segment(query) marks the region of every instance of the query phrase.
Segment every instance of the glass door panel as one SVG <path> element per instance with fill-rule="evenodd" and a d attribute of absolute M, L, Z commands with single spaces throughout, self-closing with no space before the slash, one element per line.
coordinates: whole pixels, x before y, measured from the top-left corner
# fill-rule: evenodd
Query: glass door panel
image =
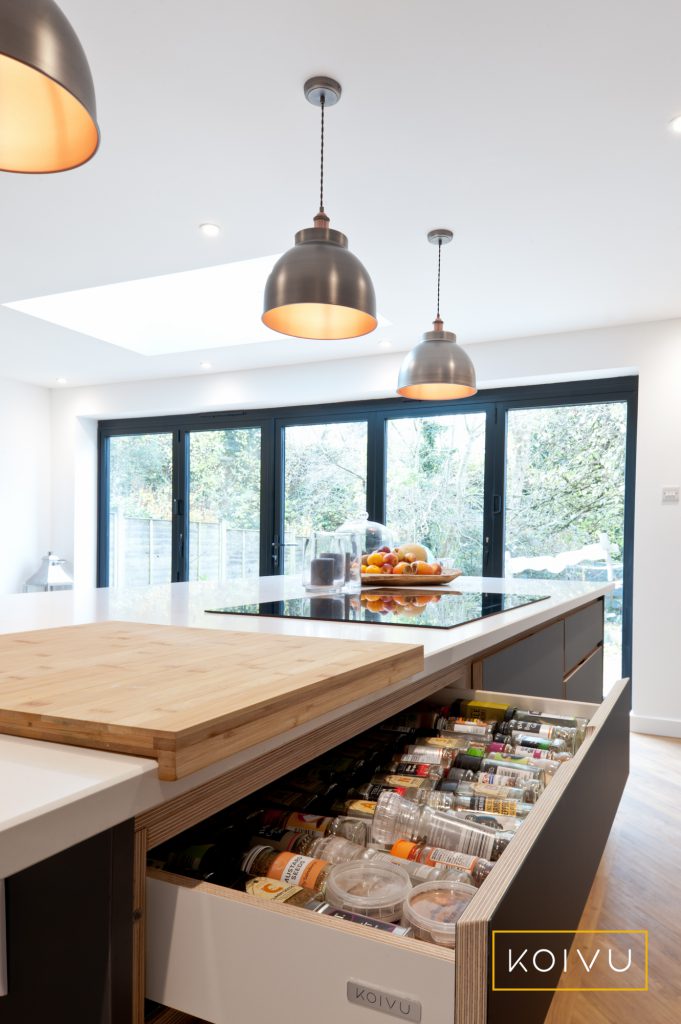
<path fill-rule="evenodd" d="M 386 522 L 401 543 L 420 542 L 430 548 L 437 557 L 454 558 L 457 567 L 469 575 L 482 575 L 486 414 L 481 412 L 423 417 L 401 417 L 387 421 Z"/>
<path fill-rule="evenodd" d="M 151 433 L 126 436 L 112 436 L 109 442 L 109 586 L 116 587 L 145 585 L 171 582 L 172 569 L 172 433 Z"/>
<path fill-rule="evenodd" d="M 261 437 L 260 427 L 191 432 L 189 439 L 189 528 L 188 579 L 224 583 L 231 578 L 260 575 Z"/>
<path fill-rule="evenodd" d="M 293 425 L 284 428 L 284 535 L 279 560 L 283 572 L 293 574 L 301 571 L 302 540 L 313 530 L 334 530 L 358 511 L 366 511 L 367 455 L 367 421 L 354 422 Z"/>
<path fill-rule="evenodd" d="M 613 402 L 511 410 L 507 416 L 505 531 L 504 558 L 506 577 L 591 581 L 615 581 L 615 592 L 605 600 L 605 664 L 604 677 L 606 691 L 622 674 L 622 624 L 624 523 L 627 402 Z"/>

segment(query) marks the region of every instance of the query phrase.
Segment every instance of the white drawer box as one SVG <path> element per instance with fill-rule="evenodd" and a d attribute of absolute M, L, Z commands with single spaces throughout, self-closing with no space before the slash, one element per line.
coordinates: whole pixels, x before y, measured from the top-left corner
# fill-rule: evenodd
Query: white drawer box
<path fill-rule="evenodd" d="M 381 1024 L 391 1006 L 398 1018 L 432 1024 L 507 1024 L 510 1020 L 536 1024 L 544 1019 L 551 993 L 493 993 L 490 980 L 491 929 L 575 929 L 608 835 L 628 772 L 628 728 L 630 685 L 621 681 L 601 705 L 473 691 L 463 694 L 591 718 L 587 738 L 575 757 L 564 765 L 461 918 L 457 933 L 457 954 L 411 939 L 395 937 L 299 909 L 269 903 L 217 886 L 151 869 L 147 878 L 146 955 L 146 994 L 150 999 L 216 1024 L 292 1024 L 301 1018 L 331 1024 Z M 348 1000 L 348 982 L 363 986 L 359 1005 Z M 436 703 L 453 697 L 452 690 L 436 694 Z"/>

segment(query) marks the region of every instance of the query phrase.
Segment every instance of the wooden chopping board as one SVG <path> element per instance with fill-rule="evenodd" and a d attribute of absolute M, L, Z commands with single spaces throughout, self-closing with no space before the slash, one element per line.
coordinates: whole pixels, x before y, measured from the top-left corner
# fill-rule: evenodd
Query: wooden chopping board
<path fill-rule="evenodd" d="M 174 780 L 421 671 L 424 665 L 423 646 L 211 630 L 119 622 L 106 622 L 0 636 L 0 733 L 157 758 L 160 779 Z"/>

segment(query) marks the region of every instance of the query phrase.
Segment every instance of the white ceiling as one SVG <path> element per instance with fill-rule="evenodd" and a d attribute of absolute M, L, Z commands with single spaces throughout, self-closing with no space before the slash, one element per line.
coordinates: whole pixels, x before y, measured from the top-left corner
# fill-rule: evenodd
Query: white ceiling
<path fill-rule="evenodd" d="M 311 223 L 317 198 L 318 114 L 303 100 L 302 83 L 312 73 L 328 73 L 343 82 L 343 100 L 327 114 L 327 211 L 373 276 L 380 310 L 392 325 L 353 342 L 324 343 L 279 339 L 160 355 L 145 355 L 0 307 L 0 375 L 52 386 L 58 376 L 76 384 L 200 373 L 199 360 L 210 359 L 212 372 L 378 352 L 381 337 L 400 350 L 414 345 L 434 315 L 434 257 L 424 235 L 431 226 L 453 226 L 456 242 L 443 252 L 445 323 L 463 343 L 681 316 L 681 137 L 667 132 L 667 121 L 681 110 L 681 6 L 674 0 L 514 0 L 374 0 L 312 5 L 295 0 L 243 3 L 173 0 L 61 0 L 88 53 L 97 91 L 103 145 L 91 164 L 55 177 L 0 175 L 0 303 L 263 257 L 289 247 L 295 231 Z M 221 237 L 207 240 L 197 229 L 206 220 L 223 225 Z"/>

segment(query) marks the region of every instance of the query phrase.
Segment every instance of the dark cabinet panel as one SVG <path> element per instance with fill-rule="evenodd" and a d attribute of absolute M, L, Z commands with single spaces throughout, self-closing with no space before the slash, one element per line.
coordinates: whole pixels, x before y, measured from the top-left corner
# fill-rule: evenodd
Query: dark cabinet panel
<path fill-rule="evenodd" d="M 81 843 L 8 878 L 6 882 L 8 973 L 8 995 L 0 999 L 0 1024 L 37 1024 L 42 1020 L 55 1024 L 129 1024 L 131 997 L 132 848 L 133 822 L 127 822 Z"/>
<path fill-rule="evenodd" d="M 600 703 L 603 697 L 603 647 L 599 648 L 565 680 L 565 698 L 569 700 Z"/>
<path fill-rule="evenodd" d="M 501 650 L 482 661 L 482 687 L 487 690 L 502 691 L 530 696 L 542 696 L 561 699 L 563 695 L 564 624 L 560 621 Z"/>
<path fill-rule="evenodd" d="M 566 675 L 589 655 L 597 646 L 603 642 L 604 628 L 604 603 L 602 598 L 593 603 L 565 617 L 565 664 L 564 668 Z"/>

